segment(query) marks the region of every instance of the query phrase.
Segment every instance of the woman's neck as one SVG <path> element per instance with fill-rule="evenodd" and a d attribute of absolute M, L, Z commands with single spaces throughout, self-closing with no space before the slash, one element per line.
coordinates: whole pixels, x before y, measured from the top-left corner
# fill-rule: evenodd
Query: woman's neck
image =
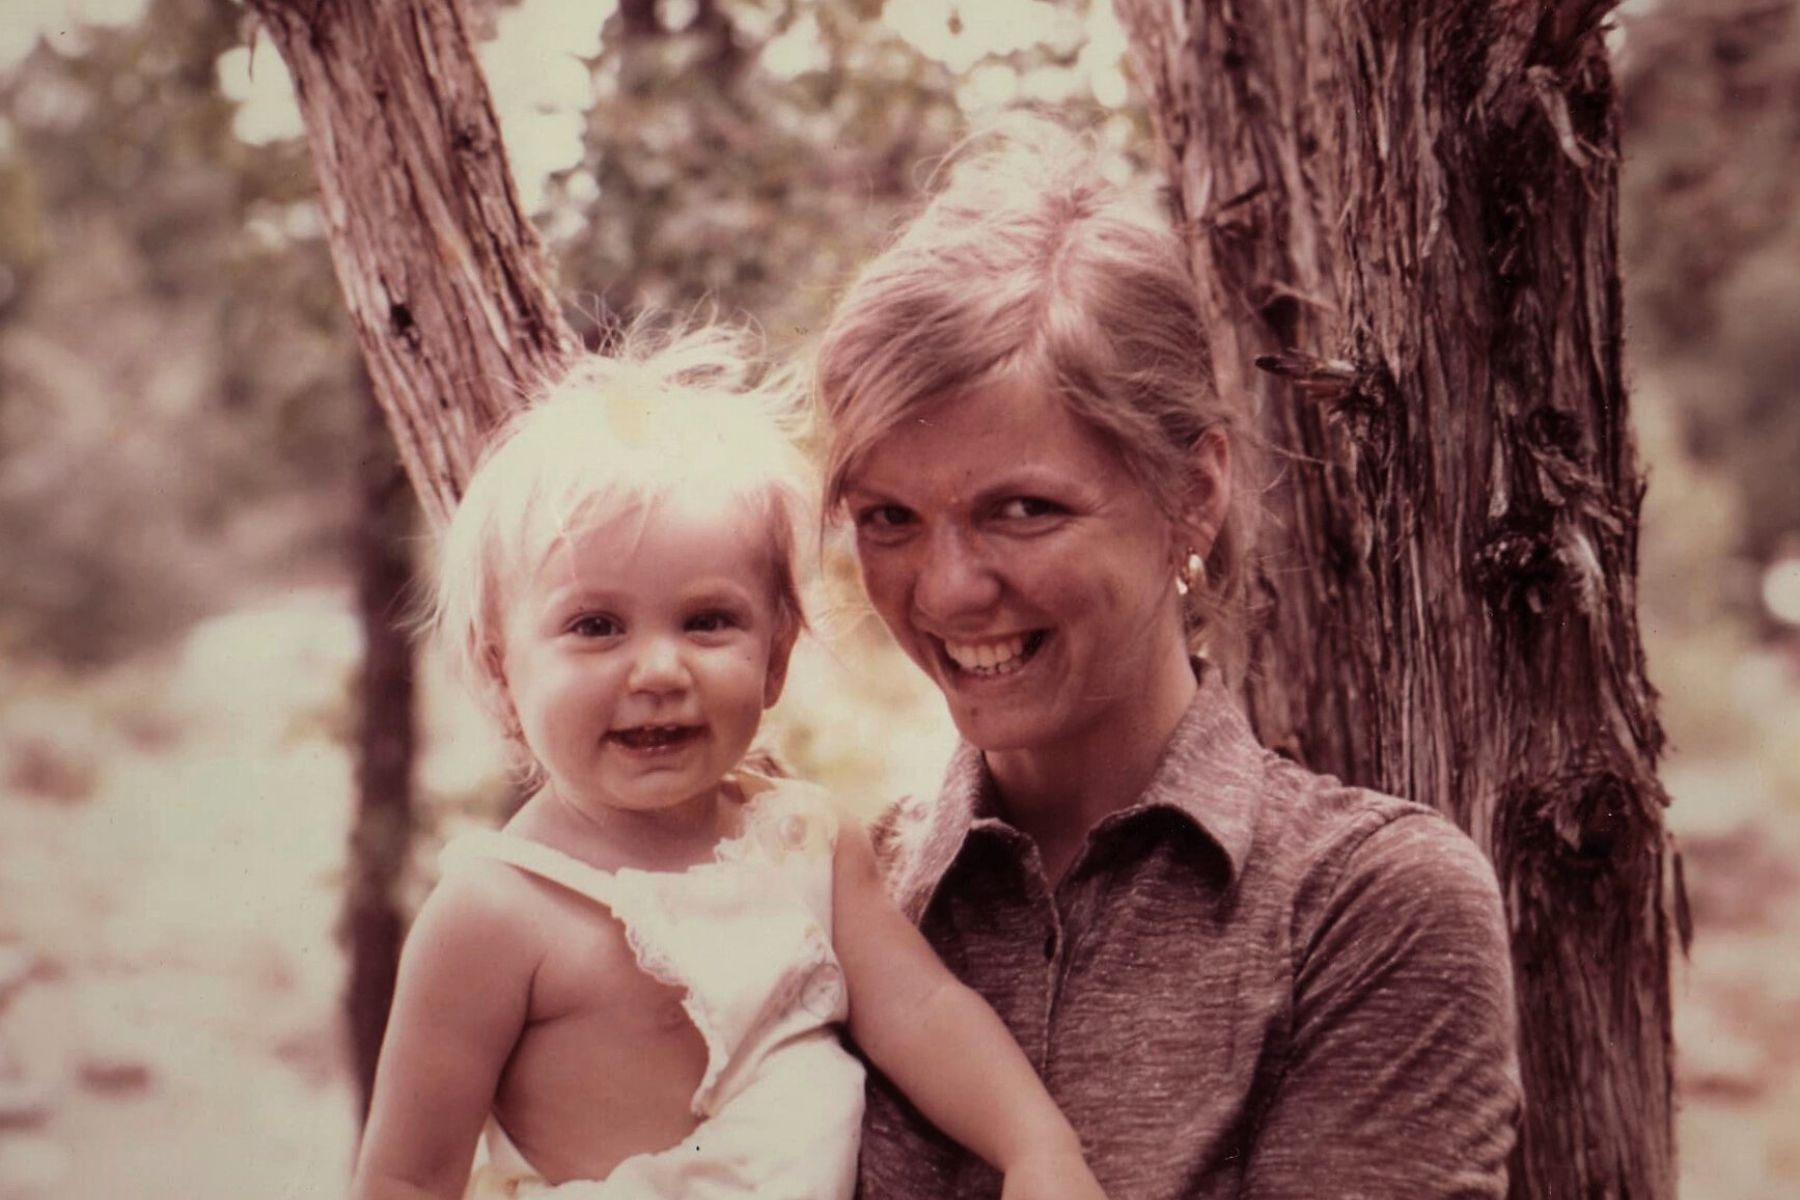
<path fill-rule="evenodd" d="M 1119 703 L 1104 722 L 1079 739 L 1060 739 L 1052 744 L 985 753 L 985 759 L 996 784 L 1002 812 L 1009 822 L 1037 843 L 1047 877 L 1054 884 L 1072 864 L 1092 827 L 1109 815 L 1137 803 L 1154 774 L 1167 743 L 1193 701 L 1198 687 L 1191 664 L 1184 653 L 1161 658 L 1154 676 L 1142 691 Z"/>

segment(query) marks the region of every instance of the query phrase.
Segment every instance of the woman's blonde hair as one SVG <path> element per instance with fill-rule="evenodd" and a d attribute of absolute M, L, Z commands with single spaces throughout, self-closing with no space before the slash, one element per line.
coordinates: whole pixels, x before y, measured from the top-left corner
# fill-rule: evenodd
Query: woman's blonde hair
<path fill-rule="evenodd" d="M 1220 396 L 1185 248 L 1153 189 L 1109 180 L 1094 143 L 1040 119 L 971 139 L 942 173 L 944 182 L 919 216 L 860 275 L 838 306 L 820 342 L 813 389 L 827 429 L 825 504 L 829 513 L 840 507 L 848 477 L 876 444 L 907 417 L 1008 373 L 1042 383 L 1105 441 L 1174 523 L 1181 524 L 1189 505 L 1192 447 L 1206 432 L 1219 429 L 1229 440 L 1240 493 L 1253 476 L 1247 415 L 1239 398 Z M 1194 646 L 1241 666 L 1251 505 L 1231 504 L 1205 560 L 1205 579 L 1188 590 L 1183 618 Z"/>
<path fill-rule="evenodd" d="M 812 473 L 795 446 L 799 415 L 794 390 L 776 379 L 754 384 L 756 356 L 747 333 L 723 327 L 664 331 L 641 321 L 621 333 L 612 352 L 579 356 L 494 431 L 439 543 L 428 611 L 421 623 L 445 652 L 455 672 L 513 741 L 519 740 L 501 670 L 506 606 L 518 581 L 532 577 L 558 543 L 624 514 L 646 517 L 660 500 L 675 493 L 704 492 L 743 504 L 762 528 L 772 580 L 776 645 L 789 645 L 805 625 L 796 553 L 800 531 L 811 526 Z"/>

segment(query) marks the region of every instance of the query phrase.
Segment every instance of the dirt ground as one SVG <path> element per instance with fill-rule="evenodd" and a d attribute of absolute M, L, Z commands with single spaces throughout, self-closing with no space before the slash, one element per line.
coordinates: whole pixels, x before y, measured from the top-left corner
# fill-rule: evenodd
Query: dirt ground
<path fill-rule="evenodd" d="M 0 999 L 0 1200 L 209 1197 L 340 1197 L 350 1159 L 355 1125 L 335 1020 L 343 966 L 332 935 L 350 788 L 348 762 L 322 721 L 340 701 L 346 648 L 356 644 L 346 617 L 309 613 L 312 637 L 282 653 L 258 648 L 255 622 L 236 617 L 189 643 L 183 655 L 65 695 L 38 694 L 29 712 L 7 711 L 0 814 L 0 942 L 15 978 L 9 1000 Z"/>
<path fill-rule="evenodd" d="M 1679 836 L 1696 933 L 1689 958 L 1677 973 L 1675 1010 L 1682 1194 L 1688 1200 L 1783 1200 L 1800 1195 L 1800 957 L 1800 798 L 1768 792 L 1769 780 L 1740 763 L 1704 762 L 1671 767 L 1664 776 L 1674 799 L 1671 822 Z M 1790 694 L 1794 729 L 1800 729 L 1800 703 Z"/>
<path fill-rule="evenodd" d="M 348 762 L 338 742 L 356 633 L 334 597 L 311 595 L 275 611 L 233 615 L 202 625 L 178 652 L 90 681 L 26 680 L 0 701 L 0 1200 L 190 1200 L 194 1197 L 341 1197 L 355 1125 L 336 1021 L 343 963 L 334 936 L 350 787 Z M 1800 806 L 1752 764 L 1673 760 L 1667 773 L 1697 928 L 1693 954 L 1677 980 L 1681 1081 L 1682 1194 L 1690 1200 L 1763 1200 L 1800 1194 L 1800 961 Z M 435 760 L 426 786 L 450 792 L 481 773 L 481 763 Z M 1800 716 L 1800 694 L 1789 687 L 1778 699 Z"/>

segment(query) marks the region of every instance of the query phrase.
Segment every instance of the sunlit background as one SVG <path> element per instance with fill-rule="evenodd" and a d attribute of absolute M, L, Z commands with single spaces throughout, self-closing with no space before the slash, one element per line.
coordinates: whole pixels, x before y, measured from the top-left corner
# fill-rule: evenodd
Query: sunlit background
<path fill-rule="evenodd" d="M 338 1018 L 345 973 L 337 927 L 352 796 L 352 681 L 361 642 L 346 548 L 358 517 L 358 463 L 388 451 L 368 436 L 367 395 L 327 257 L 289 78 L 274 47 L 226 0 L 9 0 L 0 34 L 0 1200 L 339 1196 L 354 1135 L 354 1102 Z M 1639 615 L 1672 746 L 1664 766 L 1698 930 L 1678 979 L 1683 1195 L 1739 1200 L 1800 1194 L 1800 704 L 1800 201 L 1800 17 L 1793 0 L 1635 0 L 1612 35 L 1626 104 L 1623 226 L 1634 416 L 1651 483 L 1644 514 Z M 1124 41 L 1104 0 L 719 0 L 731 37 L 699 22 L 696 0 L 663 0 L 664 37 L 625 45 L 611 3 L 491 0 L 472 6 L 520 193 L 550 245 L 572 319 L 703 302 L 757 320 L 777 350 L 802 348 L 849 272 L 870 253 L 966 121 L 1024 103 L 1068 106 L 1101 123 L 1126 164 L 1145 165 L 1147 130 L 1128 81 Z M 930 791 L 948 744 L 936 707 L 856 608 L 833 603 L 798 668 L 779 733 L 787 753 L 865 812 L 905 791 Z M 509 791 L 491 740 L 427 663 L 417 881 L 447 827 L 494 817 Z"/>

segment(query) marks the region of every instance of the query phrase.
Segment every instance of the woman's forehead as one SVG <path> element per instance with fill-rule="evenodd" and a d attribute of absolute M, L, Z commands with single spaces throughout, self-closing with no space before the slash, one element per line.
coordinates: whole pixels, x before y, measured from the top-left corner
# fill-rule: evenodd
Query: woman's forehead
<path fill-rule="evenodd" d="M 1107 442 L 1071 411 L 1066 403 L 1048 388 L 1029 379 L 1007 375 L 916 409 L 876 438 L 846 478 L 847 490 L 890 488 L 927 481 L 979 490 L 984 481 L 1019 475 L 1069 475 L 1101 481 L 1124 469 Z"/>

